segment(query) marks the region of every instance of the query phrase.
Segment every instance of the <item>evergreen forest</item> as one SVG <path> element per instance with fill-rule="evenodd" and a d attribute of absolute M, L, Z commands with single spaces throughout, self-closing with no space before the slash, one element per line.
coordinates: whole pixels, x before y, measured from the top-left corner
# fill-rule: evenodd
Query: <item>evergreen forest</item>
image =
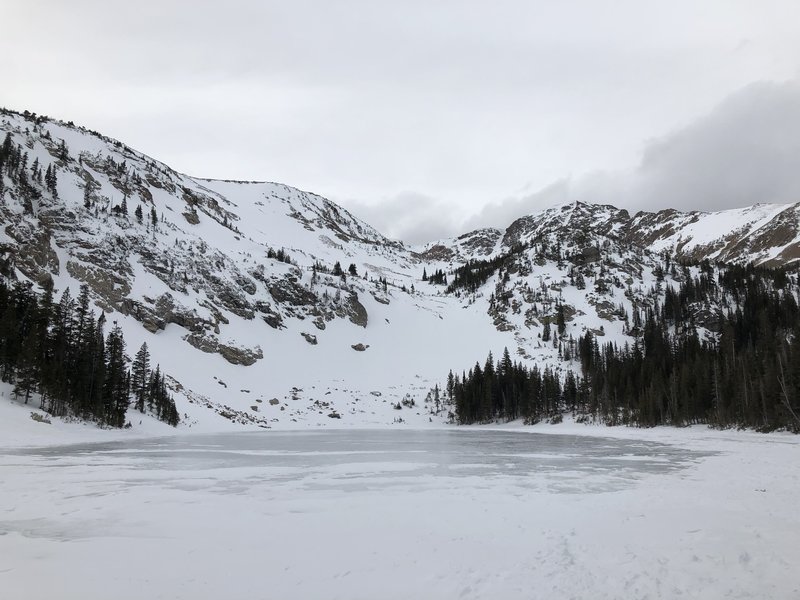
<path fill-rule="evenodd" d="M 568 370 L 564 376 L 549 369 L 529 368 L 512 360 L 507 350 L 496 364 L 491 353 L 482 367 L 479 363 L 461 376 L 449 374 L 447 390 L 455 409 L 455 419 L 462 424 L 522 418 L 529 422 L 559 418 L 563 412 L 572 412 L 579 420 L 596 419 L 607 423 L 641 426 L 707 424 L 717 427 L 740 427 L 766 431 L 784 429 L 800 433 L 800 319 L 797 277 L 783 270 L 741 266 L 728 266 L 715 269 L 706 262 L 694 277 L 684 265 L 678 286 L 669 284 L 653 293 L 658 300 L 634 313 L 629 340 L 621 347 L 589 331 L 575 339 L 562 339 L 564 357 L 572 362 L 576 375 Z"/>
<path fill-rule="evenodd" d="M 178 425 L 179 417 L 175 403 L 167 388 L 164 375 L 159 366 L 151 369 L 148 347 L 144 343 L 131 362 L 127 358 L 125 341 L 120 327 L 115 322 L 106 336 L 104 313 L 97 316 L 90 310 L 89 289 L 84 283 L 77 299 L 73 299 L 68 288 L 62 293 L 58 302 L 54 301 L 52 283 L 46 283 L 41 294 L 36 294 L 30 284 L 18 282 L 8 283 L 5 278 L 0 278 L 0 380 L 14 385 L 14 394 L 27 404 L 37 394 L 39 398 L 39 408 L 55 416 L 66 416 L 95 421 L 103 426 L 125 427 L 127 410 L 131 405 L 142 414 L 148 413 L 173 426 Z"/>

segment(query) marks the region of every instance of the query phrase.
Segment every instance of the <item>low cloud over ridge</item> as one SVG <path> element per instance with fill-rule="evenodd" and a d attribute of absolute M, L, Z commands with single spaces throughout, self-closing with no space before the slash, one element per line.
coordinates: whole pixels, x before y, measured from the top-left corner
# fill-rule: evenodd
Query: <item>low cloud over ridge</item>
<path fill-rule="evenodd" d="M 505 227 L 516 218 L 558 203 L 577 200 L 615 205 L 633 211 L 666 209 L 713 211 L 762 203 L 787 203 L 800 201 L 800 80 L 785 82 L 757 82 L 731 94 L 708 113 L 682 128 L 646 142 L 638 165 L 630 170 L 617 172 L 598 172 L 559 180 L 536 192 L 489 203 L 479 212 L 461 221 L 453 205 L 418 193 L 405 193 L 377 205 L 354 202 L 347 203 L 356 213 L 388 235 L 414 244 L 461 233 L 481 227 Z"/>

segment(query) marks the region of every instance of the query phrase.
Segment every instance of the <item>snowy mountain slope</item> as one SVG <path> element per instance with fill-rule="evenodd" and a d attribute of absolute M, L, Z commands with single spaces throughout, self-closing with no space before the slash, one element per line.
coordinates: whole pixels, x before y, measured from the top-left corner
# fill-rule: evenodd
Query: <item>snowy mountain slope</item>
<path fill-rule="evenodd" d="M 454 239 L 440 241 L 428 244 L 418 249 L 422 257 L 441 260 L 446 258 L 455 262 L 484 258 L 506 252 L 515 244 L 525 244 L 552 233 L 562 238 L 578 240 L 599 236 L 617 240 L 656 252 L 669 252 L 674 258 L 698 262 L 704 259 L 733 263 L 754 263 L 775 266 L 790 264 L 800 259 L 800 203 L 788 205 L 758 204 L 750 207 L 713 212 L 694 211 L 686 213 L 670 209 L 653 213 L 641 212 L 631 216 L 628 211 L 611 206 L 576 202 L 555 206 L 518 219 L 504 230 L 477 230 Z"/>
<path fill-rule="evenodd" d="M 427 244 L 417 250 L 423 258 L 433 261 L 446 261 L 454 264 L 463 263 L 473 259 L 486 259 L 509 251 L 516 245 L 529 245 L 539 239 L 555 234 L 561 239 L 573 240 L 577 244 L 589 245 L 590 240 L 620 237 L 625 230 L 629 217 L 627 211 L 610 206 L 595 205 L 578 202 L 559 205 L 517 219 L 502 231 L 495 229 L 482 229 L 471 232 L 454 239 L 442 240 Z"/>
<path fill-rule="evenodd" d="M 800 256 L 800 229 L 798 225 L 798 213 L 800 204 L 786 205 L 758 204 L 747 208 L 726 210 L 713 213 L 693 212 L 661 211 L 657 213 L 640 213 L 635 216 L 628 227 L 628 239 L 638 244 L 648 246 L 657 251 L 666 250 L 679 256 L 693 260 L 707 259 L 728 262 L 754 262 L 760 264 L 777 266 L 796 262 Z"/>
<path fill-rule="evenodd" d="M 144 341 L 168 375 L 186 426 L 216 429 L 228 423 L 290 428 L 310 424 L 352 426 L 446 418 L 446 411 L 432 416 L 424 398 L 450 369 L 467 369 L 491 350 L 498 357 L 507 346 L 517 360 L 563 370 L 571 339 L 589 330 L 621 344 L 630 341 L 634 314 L 652 304 L 653 292 L 687 275 L 679 271 L 656 276 L 662 250 L 686 257 L 781 263 L 797 260 L 797 207 L 762 206 L 713 214 L 665 212 L 633 216 L 615 207 L 576 203 L 557 206 L 515 221 L 506 230 L 484 229 L 415 249 L 388 239 L 344 209 L 319 196 L 280 184 L 207 180 L 186 176 L 113 140 L 67 123 L 4 111 L 0 116 L 1 135 L 27 155 L 25 164 L 4 172 L 0 220 L 0 253 L 7 275 L 39 284 L 51 279 L 58 293 L 88 283 L 94 307 L 122 326 L 131 356 Z M 506 257 L 475 290 L 422 281 L 423 272 L 443 271 L 453 284 L 457 269 L 472 260 L 485 261 Z M 57 173 L 54 189 L 38 178 L 49 168 Z M 713 309 L 699 324 L 713 331 Z M 544 333 L 557 325 L 559 312 L 564 319 L 563 332 Z"/>
<path fill-rule="evenodd" d="M 38 283 L 52 279 L 58 294 L 69 287 L 75 297 L 82 282 L 90 286 L 94 305 L 123 327 L 130 355 L 146 340 L 154 359 L 173 377 L 181 411 L 189 415 L 187 423 L 205 424 L 209 408 L 235 421 L 271 426 L 308 422 L 330 424 L 387 423 L 399 418 L 429 420 L 422 408 L 393 409 L 409 393 L 420 402 L 438 377 L 453 365 L 470 364 L 492 346 L 499 352 L 508 341 L 493 326 L 479 306 L 458 310 L 464 304 L 456 298 L 410 291 L 422 270 L 420 258 L 401 244 L 389 240 L 344 210 L 321 197 L 278 184 L 210 181 L 187 177 L 114 141 L 67 124 L 7 113 L 0 120 L 4 136 L 27 153 L 25 173 L 35 164 L 57 169 L 57 196 L 32 177 L 29 187 L 4 174 L 0 251 L 12 276 Z M 337 262 L 345 275 L 333 273 Z M 358 275 L 347 273 L 351 263 Z"/>

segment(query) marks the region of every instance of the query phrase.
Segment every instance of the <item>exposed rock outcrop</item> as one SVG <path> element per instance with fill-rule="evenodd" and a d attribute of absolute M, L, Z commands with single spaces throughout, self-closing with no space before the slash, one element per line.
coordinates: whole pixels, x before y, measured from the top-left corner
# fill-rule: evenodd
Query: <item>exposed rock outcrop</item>
<path fill-rule="evenodd" d="M 249 366 L 263 358 L 263 351 L 258 347 L 252 349 L 242 348 L 227 344 L 220 343 L 214 336 L 195 333 L 185 335 L 183 339 L 196 348 L 207 353 L 218 353 L 231 364 Z"/>

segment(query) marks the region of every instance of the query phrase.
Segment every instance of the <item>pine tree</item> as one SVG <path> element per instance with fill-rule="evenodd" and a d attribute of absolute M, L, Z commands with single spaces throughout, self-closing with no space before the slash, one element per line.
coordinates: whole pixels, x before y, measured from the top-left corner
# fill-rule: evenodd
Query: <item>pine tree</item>
<path fill-rule="evenodd" d="M 76 412 L 87 418 L 93 414 L 90 394 L 93 351 L 95 331 L 94 322 L 94 316 L 90 311 L 89 285 L 83 284 L 80 289 L 72 319 L 73 340 L 67 353 L 67 362 L 69 374 L 69 403 Z"/>
<path fill-rule="evenodd" d="M 88 397 L 91 408 L 91 413 L 95 419 L 103 421 L 105 413 L 104 394 L 104 384 L 106 377 L 106 367 L 107 357 L 105 349 L 104 327 L 106 319 L 104 313 L 101 313 L 94 327 Z"/>
<path fill-rule="evenodd" d="M 115 427 L 122 427 L 125 422 L 125 416 L 129 403 L 129 379 L 124 357 L 125 345 L 121 329 L 116 322 L 106 340 L 107 359 L 105 373 L 105 380 L 103 390 L 103 400 L 105 411 L 105 422 Z"/>
<path fill-rule="evenodd" d="M 561 336 L 565 333 L 566 327 L 565 314 L 564 309 L 564 305 L 559 303 L 557 309 L 556 321 L 558 334 Z"/>
<path fill-rule="evenodd" d="M 58 151 L 58 157 L 60 161 L 64 162 L 68 162 L 69 156 L 68 149 L 64 140 L 62 139 L 59 146 Z"/>
<path fill-rule="evenodd" d="M 23 338 L 22 347 L 19 364 L 17 368 L 16 383 L 13 393 L 17 396 L 24 396 L 24 404 L 28 404 L 32 393 L 36 391 L 40 380 L 40 366 L 36 358 L 36 348 L 34 336 L 29 334 Z"/>
<path fill-rule="evenodd" d="M 143 343 L 136 355 L 132 364 L 131 371 L 131 391 L 134 398 L 136 410 L 143 413 L 145 409 L 145 403 L 148 393 L 148 389 L 150 365 L 150 357 L 146 343 Z"/>
<path fill-rule="evenodd" d="M 49 342 L 51 360 L 48 365 L 47 374 L 47 384 L 50 400 L 48 412 L 58 416 L 65 416 L 68 412 L 69 404 L 68 400 L 70 379 L 70 369 L 69 362 L 72 354 L 71 349 L 74 343 L 74 303 L 69 288 L 65 288 L 61 296 L 59 303 L 54 306 L 53 322 Z"/>
<path fill-rule="evenodd" d="M 57 167 L 53 164 L 51 171 L 50 180 L 48 184 L 49 189 L 53 198 L 57 200 L 59 198 L 58 189 Z"/>
<path fill-rule="evenodd" d="M 160 396 L 161 376 L 160 365 L 157 365 L 155 371 L 151 372 L 148 378 L 148 383 L 147 404 L 149 412 L 154 412 L 160 404 Z"/>

